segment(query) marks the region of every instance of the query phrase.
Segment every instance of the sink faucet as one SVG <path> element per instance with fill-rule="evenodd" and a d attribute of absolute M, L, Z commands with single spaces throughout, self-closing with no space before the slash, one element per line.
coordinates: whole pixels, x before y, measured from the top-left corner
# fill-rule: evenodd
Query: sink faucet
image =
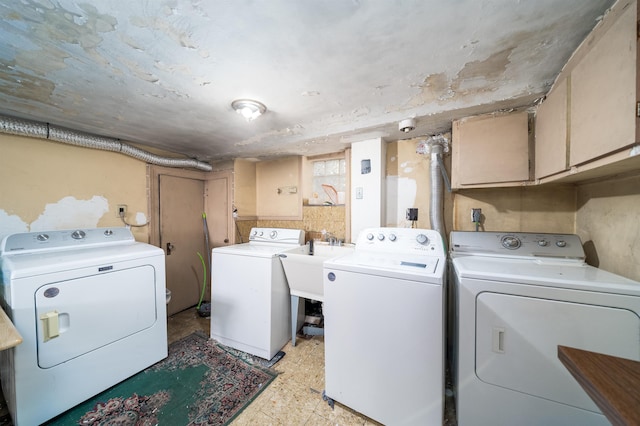
<path fill-rule="evenodd" d="M 331 246 L 339 245 L 339 241 L 332 233 L 328 232 L 325 235 L 325 239 L 329 244 Z"/>

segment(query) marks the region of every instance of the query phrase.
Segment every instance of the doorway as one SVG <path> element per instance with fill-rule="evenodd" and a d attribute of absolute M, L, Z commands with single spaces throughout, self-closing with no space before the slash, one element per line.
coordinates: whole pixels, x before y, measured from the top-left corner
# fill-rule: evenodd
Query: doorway
<path fill-rule="evenodd" d="M 233 243 L 233 223 L 230 208 L 232 202 L 231 197 L 232 171 L 212 172 L 204 172 L 150 165 L 149 169 L 150 209 L 152 218 L 150 230 L 150 243 L 165 250 L 166 278 L 166 286 L 172 293 L 171 301 L 166 308 L 169 316 L 197 305 L 202 294 L 205 301 L 210 301 L 210 257 L 209 250 L 214 247 Z M 209 249 L 206 243 L 204 228 L 203 213 L 206 213 L 209 242 Z M 206 270 L 206 280 L 204 276 L 204 267 L 198 253 L 202 256 Z"/>

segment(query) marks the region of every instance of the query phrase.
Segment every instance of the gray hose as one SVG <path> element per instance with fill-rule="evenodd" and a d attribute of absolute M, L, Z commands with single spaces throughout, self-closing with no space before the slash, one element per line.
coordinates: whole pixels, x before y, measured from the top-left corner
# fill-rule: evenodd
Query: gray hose
<path fill-rule="evenodd" d="M 0 116 L 0 132 L 8 134 L 38 138 L 77 146 L 121 153 L 151 164 L 169 167 L 192 168 L 205 171 L 212 171 L 212 166 L 207 163 L 192 159 L 180 159 L 160 156 L 137 148 L 112 138 L 103 137 L 59 127 L 54 125 L 9 117 Z"/>

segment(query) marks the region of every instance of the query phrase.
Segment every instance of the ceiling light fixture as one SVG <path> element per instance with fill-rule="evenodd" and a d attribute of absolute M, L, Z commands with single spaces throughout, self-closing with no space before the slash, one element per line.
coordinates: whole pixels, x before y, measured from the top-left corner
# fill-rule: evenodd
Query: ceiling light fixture
<path fill-rule="evenodd" d="M 240 99 L 234 100 L 231 104 L 232 108 L 238 113 L 242 115 L 247 121 L 251 121 L 257 118 L 261 115 L 265 113 L 267 109 L 265 105 L 257 101 L 249 99 Z"/>

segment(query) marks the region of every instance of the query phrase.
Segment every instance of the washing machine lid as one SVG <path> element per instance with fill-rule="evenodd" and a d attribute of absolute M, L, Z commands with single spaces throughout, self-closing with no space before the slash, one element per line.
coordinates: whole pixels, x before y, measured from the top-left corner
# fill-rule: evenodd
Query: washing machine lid
<path fill-rule="evenodd" d="M 357 248 L 353 253 L 328 260 L 323 263 L 324 269 L 332 269 L 344 271 L 361 273 L 371 275 L 433 283 L 442 284 L 444 274 L 445 258 L 434 256 L 396 255 L 389 253 L 379 253 L 363 251 L 358 252 Z"/>
<path fill-rule="evenodd" d="M 258 243 L 258 244 L 250 242 L 251 243 L 245 243 L 218 247 L 213 249 L 212 252 L 215 256 L 216 253 L 237 255 L 241 256 L 262 257 L 273 257 L 282 252 L 298 246 L 297 244 L 286 244 L 282 243 L 276 244 Z"/>
<path fill-rule="evenodd" d="M 459 279 L 474 279 L 552 287 L 640 296 L 640 283 L 586 264 L 580 261 L 544 259 L 515 259 L 495 258 L 484 256 L 461 256 L 452 259 L 452 264 Z"/>
<path fill-rule="evenodd" d="M 244 243 L 218 247 L 212 250 L 212 254 L 220 253 L 256 257 L 272 257 L 284 251 L 304 244 L 304 231 L 296 229 L 276 228 L 252 228 L 248 243 Z"/>

